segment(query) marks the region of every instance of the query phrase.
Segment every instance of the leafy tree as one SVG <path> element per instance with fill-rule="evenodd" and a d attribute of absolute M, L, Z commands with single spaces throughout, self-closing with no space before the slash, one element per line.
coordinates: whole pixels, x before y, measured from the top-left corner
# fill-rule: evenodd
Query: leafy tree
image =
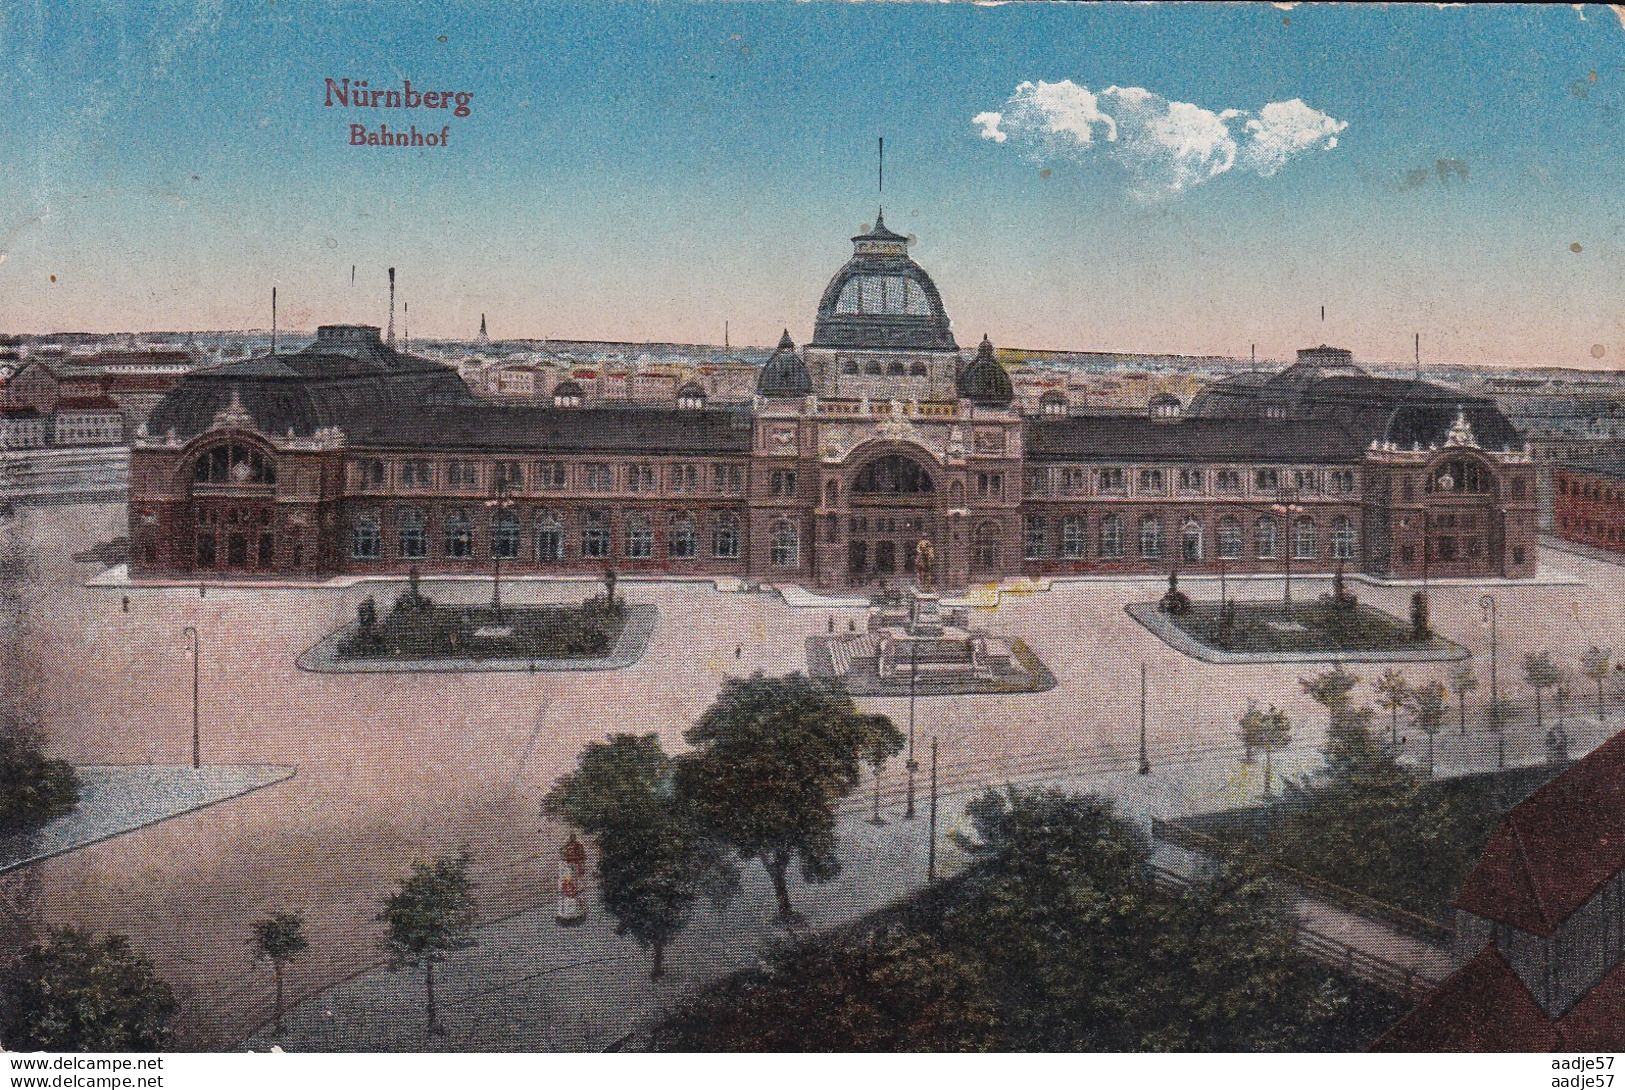
<path fill-rule="evenodd" d="M 280 1034 L 284 1032 L 284 974 L 287 963 L 304 951 L 309 946 L 304 931 L 304 921 L 301 915 L 291 912 L 277 912 L 255 923 L 253 927 L 253 945 L 257 956 L 272 964 L 275 979 L 274 1032 Z"/>
<path fill-rule="evenodd" d="M 396 892 L 386 898 L 384 911 L 377 918 L 389 925 L 386 945 L 395 966 L 422 966 L 424 973 L 426 992 L 426 1033 L 444 1032 L 438 1021 L 434 985 L 434 965 L 448 953 L 471 946 L 475 912 L 468 869 L 471 859 L 466 849 L 456 856 L 442 856 L 431 862 L 416 862 L 410 875 L 402 879 Z"/>
<path fill-rule="evenodd" d="M 1404 676 L 1396 670 L 1390 669 L 1384 672 L 1373 685 L 1378 695 L 1378 706 L 1391 713 L 1391 745 L 1397 748 L 1398 742 L 1397 728 L 1399 712 L 1407 703 L 1409 688 Z"/>
<path fill-rule="evenodd" d="M 1260 747 L 1262 736 L 1262 723 L 1264 712 L 1258 706 L 1255 700 L 1249 699 L 1247 707 L 1239 718 L 1239 734 L 1244 746 L 1244 762 L 1252 764 L 1254 751 Z"/>
<path fill-rule="evenodd" d="M 81 929 L 50 930 L 46 942 L 33 945 L 0 978 L 0 1042 L 13 1051 L 89 1052 L 143 1052 L 164 1050 L 172 1043 L 171 1023 L 177 1004 L 170 986 L 156 975 L 150 962 L 133 952 L 125 935 L 96 936 Z"/>
<path fill-rule="evenodd" d="M 1457 697 L 1460 733 L 1462 737 L 1466 735 L 1467 694 L 1478 687 L 1479 681 L 1470 664 L 1464 662 L 1451 671 L 1449 684 Z"/>
<path fill-rule="evenodd" d="M 1611 651 L 1592 644 L 1581 657 L 1580 662 L 1583 675 L 1595 682 L 1597 698 L 1597 714 L 1600 722 L 1604 716 L 1604 684 L 1610 675 L 1612 666 Z"/>
<path fill-rule="evenodd" d="M 1331 712 L 1348 707 L 1350 694 L 1361 679 L 1339 663 L 1328 668 L 1312 678 L 1300 678 L 1300 685 L 1311 698 Z"/>
<path fill-rule="evenodd" d="M 568 820 L 598 840 L 600 894 L 605 908 L 617 921 L 617 933 L 629 935 L 652 953 L 651 979 L 664 975 L 666 947 L 691 921 L 695 903 L 702 893 L 719 902 L 732 895 L 738 874 L 717 844 L 706 836 L 685 802 L 674 793 L 671 762 L 653 733 L 641 737 L 620 733 L 584 749 L 575 771 L 563 777 L 544 800 L 544 811 Z"/>
<path fill-rule="evenodd" d="M 1441 729 L 1444 718 L 1445 685 L 1437 680 L 1432 680 L 1417 687 L 1410 692 L 1408 705 L 1412 724 L 1427 737 L 1427 766 L 1429 779 L 1433 778 L 1435 767 L 1434 752 L 1435 736 Z"/>
<path fill-rule="evenodd" d="M 1523 665 L 1526 681 L 1535 690 L 1537 718 L 1537 732 L 1544 727 L 1542 698 L 1544 689 L 1559 684 L 1562 680 L 1562 672 L 1551 659 L 1547 651 L 1526 653 L 1523 660 Z"/>
<path fill-rule="evenodd" d="M 1285 748 L 1290 743 L 1291 731 L 1290 720 L 1285 712 L 1271 704 L 1261 717 L 1260 723 L 1259 746 L 1265 752 L 1265 788 L 1264 793 L 1266 797 L 1273 795 L 1272 756 L 1275 751 Z"/>
<path fill-rule="evenodd" d="M 41 748 L 41 735 L 36 726 L 12 718 L 0 723 L 0 837 L 15 835 L 72 811 L 79 801 L 80 787 L 76 773 L 67 762 L 46 757 Z"/>
<path fill-rule="evenodd" d="M 807 881 L 825 882 L 840 872 L 834 834 L 837 804 L 857 787 L 862 763 L 881 750 L 894 755 L 902 749 L 903 737 L 886 717 L 860 714 L 843 686 L 796 673 L 774 679 L 757 673 L 745 679 L 729 679 L 711 707 L 685 735 L 696 751 L 677 760 L 676 787 L 709 834 L 733 847 L 741 858 L 759 858 L 773 883 L 781 921 L 794 919 L 786 877 L 790 864 L 799 857 L 801 874 Z"/>

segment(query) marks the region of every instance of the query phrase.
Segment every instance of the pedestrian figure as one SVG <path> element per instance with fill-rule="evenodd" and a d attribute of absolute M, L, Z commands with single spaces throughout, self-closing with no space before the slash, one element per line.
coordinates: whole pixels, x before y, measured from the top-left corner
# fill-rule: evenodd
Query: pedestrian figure
<path fill-rule="evenodd" d="M 827 619 L 828 621 L 828 633 L 833 634 L 835 628 L 835 624 L 833 614 L 830 614 Z"/>
<path fill-rule="evenodd" d="M 129 598 L 126 594 L 122 599 L 122 610 L 125 614 L 129 612 L 129 606 L 130 602 Z"/>
<path fill-rule="evenodd" d="M 855 622 L 855 618 L 849 618 L 849 633 L 855 633 L 856 629 Z"/>
<path fill-rule="evenodd" d="M 736 660 L 740 658 L 742 654 L 742 646 L 736 644 L 735 654 Z"/>

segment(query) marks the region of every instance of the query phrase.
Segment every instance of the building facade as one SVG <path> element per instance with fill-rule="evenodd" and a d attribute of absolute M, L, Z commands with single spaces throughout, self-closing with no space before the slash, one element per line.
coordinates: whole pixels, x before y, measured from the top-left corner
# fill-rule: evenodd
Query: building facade
<path fill-rule="evenodd" d="M 1553 528 L 1559 537 L 1576 543 L 1625 554 L 1625 459 L 1605 456 L 1571 461 L 1558 465 L 1553 472 Z"/>
<path fill-rule="evenodd" d="M 1339 566 L 1397 577 L 1528 576 L 1535 570 L 1534 479 L 1519 437 L 1493 403 L 1434 385 L 1368 377 L 1342 349 L 1309 349 L 1284 373 L 1240 375 L 1203 390 L 1186 409 L 1177 397 L 1160 397 L 1141 411 L 1086 414 L 1064 395 L 1021 401 L 988 339 L 963 352 L 933 280 L 909 255 L 909 241 L 877 220 L 824 290 L 804 349 L 787 333 L 758 373 L 750 399 L 721 399 L 707 384 L 685 380 L 663 404 L 596 401 L 572 377 L 559 380 L 540 404 L 477 399 L 450 368 L 393 349 L 372 326 L 324 326 L 310 347 L 191 373 L 158 405 L 132 445 L 130 518 L 135 574 L 235 576 L 475 570 L 496 560 L 525 571 L 733 576 L 833 588 L 868 588 L 912 577 L 920 541 L 931 542 L 938 585 L 958 587 L 1020 575 L 1102 572 L 1328 572 Z"/>

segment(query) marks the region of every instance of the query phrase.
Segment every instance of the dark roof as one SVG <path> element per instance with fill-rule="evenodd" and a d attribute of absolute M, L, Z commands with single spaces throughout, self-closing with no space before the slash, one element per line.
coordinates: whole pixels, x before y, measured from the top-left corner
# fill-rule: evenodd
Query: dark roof
<path fill-rule="evenodd" d="M 1260 421 L 1181 417 L 1170 420 L 1154 420 L 1142 414 L 1099 414 L 1032 418 L 1024 422 L 1025 450 L 1028 460 L 1037 462 L 1076 460 L 1118 462 L 1146 460 L 1212 462 L 1352 463 L 1360 460 L 1366 444 L 1336 424 L 1328 421 Z"/>
<path fill-rule="evenodd" d="M 1559 468 L 1585 474 L 1616 479 L 1625 479 L 1625 456 L 1617 455 L 1610 455 L 1586 459 L 1577 459 L 1560 463 Z"/>
<path fill-rule="evenodd" d="M 1539 935 L 1550 936 L 1607 881 L 1625 866 L 1625 735 L 1617 734 L 1510 810 L 1503 817 L 1454 901 L 1459 909 Z"/>
<path fill-rule="evenodd" d="M 879 216 L 873 230 L 853 237 L 854 255 L 829 281 L 818 305 L 811 347 L 939 350 L 954 351 L 958 349 L 938 290 L 930 276 L 907 255 L 908 238 L 887 229 Z M 868 276 L 901 277 L 920 293 L 926 313 L 854 313 L 836 310 L 843 290 L 851 280 Z"/>
<path fill-rule="evenodd" d="M 757 390 L 760 395 L 766 397 L 797 397 L 811 394 L 813 387 L 811 375 L 805 363 L 795 350 L 795 346 L 786 328 L 776 349 L 758 375 Z"/>
<path fill-rule="evenodd" d="M 553 388 L 552 397 L 584 397 L 584 388 L 572 378 L 566 378 L 557 383 Z"/>
<path fill-rule="evenodd" d="M 975 357 L 960 375 L 958 381 L 958 395 L 976 404 L 992 406 L 1009 405 L 1013 397 L 1013 386 L 1007 373 L 994 357 L 992 344 L 985 333 Z"/>
<path fill-rule="evenodd" d="M 885 226 L 883 219 L 883 208 L 877 212 L 876 222 L 870 231 L 851 237 L 854 243 L 861 241 L 908 242 L 907 236 L 896 233 Z"/>
<path fill-rule="evenodd" d="M 121 407 L 110 398 L 104 395 L 81 396 L 62 398 L 57 401 L 54 407 L 57 412 L 65 411 L 120 411 Z"/>
<path fill-rule="evenodd" d="M 565 452 L 717 454 L 748 453 L 752 443 L 751 414 L 743 408 L 678 409 L 671 406 L 619 405 L 598 404 L 571 408 L 476 402 L 391 414 L 360 429 L 346 429 L 351 444 L 365 448 L 510 450 L 545 453 Z"/>
<path fill-rule="evenodd" d="M 1371 1046 L 1375 1052 L 1545 1052 L 1561 1046 L 1556 1027 L 1493 946 L 1488 946 L 1429 993 L 1418 1006 L 1394 1025 Z"/>

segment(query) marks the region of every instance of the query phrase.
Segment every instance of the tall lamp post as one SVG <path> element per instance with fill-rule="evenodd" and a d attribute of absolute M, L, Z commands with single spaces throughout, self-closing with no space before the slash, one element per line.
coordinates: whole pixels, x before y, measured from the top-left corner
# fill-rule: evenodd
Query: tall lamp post
<path fill-rule="evenodd" d="M 1285 530 L 1285 539 L 1283 543 L 1284 577 L 1283 606 L 1286 611 L 1290 611 L 1291 601 L 1291 563 L 1294 546 L 1293 535 L 1293 516 L 1304 513 L 1305 507 L 1295 502 L 1296 494 L 1293 490 L 1283 489 L 1278 492 L 1278 501 L 1270 507 L 1271 511 L 1282 516 Z"/>
<path fill-rule="evenodd" d="M 188 636 L 191 642 L 192 664 L 192 767 L 195 770 L 200 768 L 199 687 L 199 632 L 194 626 L 186 626 L 183 630 L 183 635 Z"/>
<path fill-rule="evenodd" d="M 1501 710 L 1498 695 L 1498 680 L 1497 669 L 1498 647 L 1497 616 L 1498 603 L 1494 596 L 1486 593 L 1480 599 L 1481 608 L 1490 627 L 1491 641 L 1490 670 L 1490 710 L 1492 726 L 1498 737 L 1498 745 L 1504 745 L 1500 742 L 1501 730 Z"/>
<path fill-rule="evenodd" d="M 501 514 L 512 509 L 514 505 L 514 501 L 506 497 L 507 479 L 505 475 L 498 475 L 495 482 L 495 498 L 486 501 L 486 506 L 492 510 L 491 523 L 491 548 L 493 564 L 493 579 L 492 608 L 497 624 L 502 623 L 502 607 L 500 593 L 500 564 L 501 554 L 497 546 L 496 530 Z"/>
<path fill-rule="evenodd" d="M 910 661 L 908 757 L 905 766 L 907 774 L 907 793 L 905 819 L 913 819 L 916 815 L 916 797 L 915 776 L 918 769 L 918 763 L 915 757 L 915 723 L 916 689 L 919 639 L 911 639 L 910 644 L 911 650 Z"/>

